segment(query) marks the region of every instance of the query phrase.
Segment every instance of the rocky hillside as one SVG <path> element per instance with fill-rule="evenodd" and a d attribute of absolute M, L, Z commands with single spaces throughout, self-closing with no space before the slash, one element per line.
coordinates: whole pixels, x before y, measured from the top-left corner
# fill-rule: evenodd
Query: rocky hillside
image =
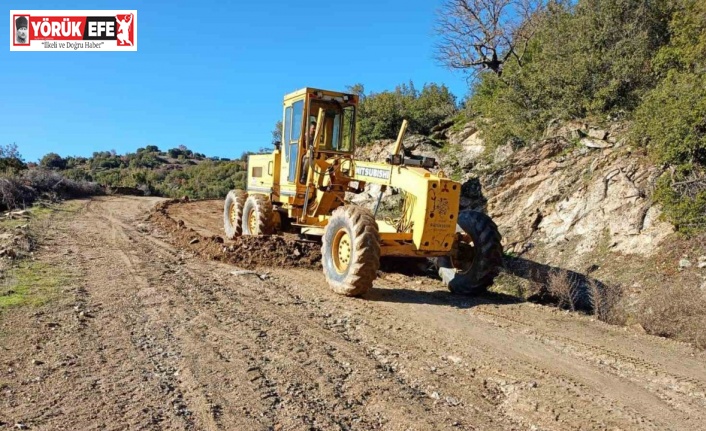
<path fill-rule="evenodd" d="M 541 140 L 530 146 L 517 149 L 508 144 L 489 154 L 477 128 L 471 122 L 460 127 L 448 123 L 436 128 L 433 137 L 411 136 L 405 140 L 406 153 L 437 158 L 441 170 L 463 183 L 461 207 L 486 212 L 496 221 L 503 236 L 508 274 L 522 275 L 521 280 L 509 275 L 502 279 L 500 289 L 515 289 L 512 293 L 531 295 L 534 291 L 527 284 L 545 283 L 552 272 L 560 271 L 603 286 L 619 286 L 626 311 L 619 320 L 625 323 L 638 322 L 641 328 L 649 325 L 638 317 L 648 307 L 646 295 L 659 287 L 667 297 L 670 286 L 688 286 L 690 297 L 703 304 L 702 296 L 706 294 L 706 240 L 703 236 L 689 239 L 681 237 L 670 223 L 662 220 L 660 206 L 651 199 L 656 180 L 663 173 L 650 162 L 644 153 L 627 144 L 625 128 L 617 123 L 605 129 L 581 122 L 549 124 Z M 382 161 L 389 153 L 394 141 L 386 140 L 357 150 L 361 159 Z M 379 189 L 372 185 L 369 193 L 352 199 L 359 203 L 373 204 Z M 403 199 L 393 189 L 383 201 L 385 211 Z"/>
<path fill-rule="evenodd" d="M 660 209 L 649 197 L 656 178 L 661 173 L 647 161 L 643 155 L 626 145 L 619 124 L 606 131 L 581 123 L 549 126 L 544 139 L 534 146 L 514 151 L 510 145 L 498 148 L 490 158 L 484 157 L 485 147 L 477 129 L 471 124 L 454 131 L 450 127 L 436 132 L 436 137 L 443 137 L 449 144 L 444 146 L 431 139 L 419 135 L 408 138 L 405 143 L 407 153 L 434 157 L 439 160 L 440 168 L 463 182 L 462 207 L 483 210 L 493 217 L 502 229 L 507 251 L 520 254 L 537 247 L 557 247 L 577 257 L 597 249 L 606 237 L 610 238 L 609 250 L 627 253 L 648 254 L 654 251 L 673 230 L 672 225 L 659 220 Z M 370 160 L 383 160 L 389 153 L 393 141 L 382 141 L 359 150 L 359 157 Z"/>

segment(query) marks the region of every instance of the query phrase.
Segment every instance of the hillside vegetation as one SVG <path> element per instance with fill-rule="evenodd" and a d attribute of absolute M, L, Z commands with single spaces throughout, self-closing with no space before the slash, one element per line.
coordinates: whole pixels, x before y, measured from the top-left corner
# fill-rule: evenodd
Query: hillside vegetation
<path fill-rule="evenodd" d="M 632 145 L 645 151 L 663 172 L 655 186 L 654 198 L 663 205 L 665 217 L 683 233 L 693 233 L 706 230 L 706 3 L 698 0 L 592 0 L 535 2 L 527 9 L 528 2 L 497 0 L 482 2 L 451 0 L 446 2 L 438 27 L 443 42 L 439 48 L 439 59 L 449 67 L 466 70 L 473 78 L 468 96 L 457 107 L 455 99 L 443 85 L 429 84 L 418 92 L 412 84 L 399 86 L 393 91 L 364 94 L 362 84 L 349 88 L 363 95 L 358 123 L 359 143 L 365 144 L 375 139 L 395 137 L 402 117 L 409 119 L 412 133 L 428 134 L 433 126 L 454 115 L 458 124 L 473 122 L 479 128 L 488 154 L 509 142 L 515 150 L 538 143 L 550 123 L 585 120 L 597 126 L 620 122 L 629 126 Z"/>
<path fill-rule="evenodd" d="M 144 194 L 171 197 L 189 196 L 191 198 L 221 198 L 231 189 L 244 187 L 245 175 L 244 160 L 246 153 L 238 160 L 211 158 L 183 147 L 161 151 L 156 145 L 138 149 L 135 153 L 120 155 L 110 151 L 94 152 L 92 157 L 63 157 L 54 153 L 48 154 L 41 159 L 38 167 L 59 172 L 70 179 L 94 182 L 111 188 L 122 187 L 138 189 Z"/>

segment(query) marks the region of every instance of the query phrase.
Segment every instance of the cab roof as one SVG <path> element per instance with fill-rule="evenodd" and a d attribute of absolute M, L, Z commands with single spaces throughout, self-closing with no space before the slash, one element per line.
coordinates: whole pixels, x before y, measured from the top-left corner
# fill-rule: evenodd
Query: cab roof
<path fill-rule="evenodd" d="M 285 101 L 297 98 L 309 93 L 320 93 L 325 96 L 337 97 L 348 96 L 353 100 L 355 97 L 357 100 L 357 96 L 353 94 L 335 91 L 329 90 L 320 89 L 311 87 L 305 87 L 300 89 L 293 92 L 289 93 L 284 96 Z"/>

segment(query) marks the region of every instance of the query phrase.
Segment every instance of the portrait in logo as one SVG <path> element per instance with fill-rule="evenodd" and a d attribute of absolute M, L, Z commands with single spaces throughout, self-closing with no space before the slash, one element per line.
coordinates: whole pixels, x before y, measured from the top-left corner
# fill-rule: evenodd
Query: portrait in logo
<path fill-rule="evenodd" d="M 29 24 L 29 16 L 20 16 L 15 18 L 15 38 L 14 43 L 20 45 L 25 45 L 29 44 L 29 30 L 28 32 Z"/>
<path fill-rule="evenodd" d="M 118 31 L 117 38 L 119 46 L 124 46 L 126 45 L 133 46 L 133 41 L 134 35 L 132 30 L 133 14 L 127 14 L 125 15 L 116 15 L 116 23 L 118 27 Z"/>

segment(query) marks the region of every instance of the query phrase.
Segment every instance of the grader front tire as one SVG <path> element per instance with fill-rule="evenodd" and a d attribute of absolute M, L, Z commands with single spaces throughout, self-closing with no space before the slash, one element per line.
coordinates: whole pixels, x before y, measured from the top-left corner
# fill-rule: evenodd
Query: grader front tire
<path fill-rule="evenodd" d="M 268 196 L 256 194 L 258 195 L 250 195 L 247 199 L 244 206 L 241 223 L 243 231 L 243 235 L 271 235 L 274 231 L 274 220 L 272 203 Z"/>
<path fill-rule="evenodd" d="M 242 235 L 242 218 L 243 210 L 247 197 L 247 193 L 242 190 L 232 190 L 227 194 L 224 206 L 224 213 L 223 217 L 224 221 L 224 228 L 227 239 L 232 240 Z"/>
<path fill-rule="evenodd" d="M 371 212 L 365 208 L 354 206 L 344 206 L 336 209 L 329 220 L 322 239 L 322 260 L 323 270 L 327 281 L 334 292 L 347 296 L 361 296 L 371 288 L 380 265 L 380 242 L 377 224 Z"/>

